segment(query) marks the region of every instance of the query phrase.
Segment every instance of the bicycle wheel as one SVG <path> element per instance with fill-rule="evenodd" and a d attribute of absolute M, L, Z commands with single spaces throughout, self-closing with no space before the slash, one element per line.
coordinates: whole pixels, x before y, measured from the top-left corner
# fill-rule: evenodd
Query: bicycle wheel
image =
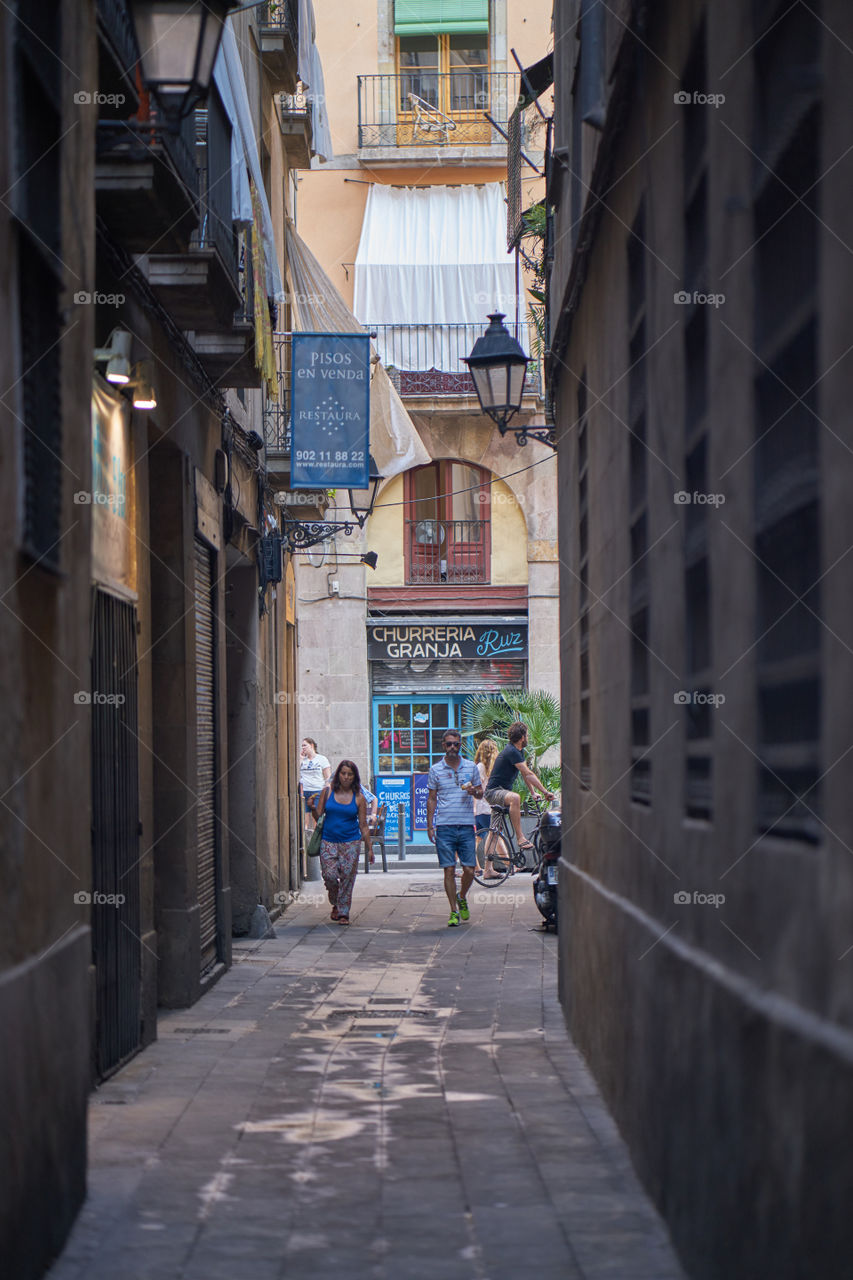
<path fill-rule="evenodd" d="M 474 877 L 477 883 L 487 888 L 492 888 L 504 883 L 511 871 L 511 861 L 506 852 L 505 838 L 501 836 L 495 845 L 492 858 L 487 861 L 485 855 L 485 847 L 488 837 L 488 833 L 477 838 L 476 847 L 477 866 Z"/>

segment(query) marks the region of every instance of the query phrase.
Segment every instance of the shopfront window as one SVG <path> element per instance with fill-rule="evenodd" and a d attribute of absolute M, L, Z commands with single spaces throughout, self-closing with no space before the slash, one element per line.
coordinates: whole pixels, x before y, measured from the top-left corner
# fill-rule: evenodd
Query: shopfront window
<path fill-rule="evenodd" d="M 432 763 L 443 756 L 442 738 L 444 731 L 453 723 L 449 698 L 440 700 L 406 701 L 402 702 L 384 701 L 376 703 L 376 772 L 380 774 L 399 773 L 427 773 Z"/>

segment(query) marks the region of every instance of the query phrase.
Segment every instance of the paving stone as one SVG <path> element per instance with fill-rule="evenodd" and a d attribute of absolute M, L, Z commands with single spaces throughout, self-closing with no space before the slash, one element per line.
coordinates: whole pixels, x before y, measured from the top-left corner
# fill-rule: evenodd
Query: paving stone
<path fill-rule="evenodd" d="M 466 930 L 446 933 L 443 896 L 408 897 L 411 886 L 440 885 L 434 869 L 417 868 L 358 878 L 353 924 L 344 937 L 327 924 L 325 906 L 300 904 L 276 920 L 277 938 L 235 946 L 235 966 L 191 1010 L 162 1012 L 158 1039 L 94 1095 L 91 1106 L 89 1199 L 49 1280 L 207 1280 L 248 1276 L 255 1280 L 561 1280 L 684 1280 L 664 1229 L 634 1175 L 627 1153 L 579 1052 L 567 1036 L 556 996 L 556 940 L 541 933 L 528 885 L 517 901 L 479 903 Z M 187 1027 L 222 1028 L 226 1036 L 180 1034 Z M 359 1019 L 332 1016 L 339 1010 L 359 1010 Z"/>

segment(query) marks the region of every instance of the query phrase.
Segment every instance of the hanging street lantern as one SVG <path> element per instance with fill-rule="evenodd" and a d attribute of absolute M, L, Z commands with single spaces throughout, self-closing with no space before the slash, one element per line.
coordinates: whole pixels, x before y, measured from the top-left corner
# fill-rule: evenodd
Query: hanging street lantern
<path fill-rule="evenodd" d="M 349 489 L 350 508 L 359 527 L 362 528 L 373 511 L 379 485 L 382 479 L 373 456 L 369 454 L 369 480 L 367 489 Z"/>
<path fill-rule="evenodd" d="M 469 368 L 482 411 L 494 420 L 502 436 L 507 433 L 511 419 L 520 410 L 529 360 L 518 342 L 508 331 L 503 323 L 504 315 L 497 312 L 488 316 L 490 323 L 488 329 L 476 342 L 470 356 L 463 359 Z M 524 445 L 530 437 L 556 449 L 553 429 L 525 427 L 514 429 L 517 444 Z"/>
<path fill-rule="evenodd" d="M 167 121 L 173 127 L 207 96 L 225 20 L 234 5 L 233 0 L 131 0 L 130 6 L 140 57 L 141 76 L 146 89 L 154 93 Z"/>
<path fill-rule="evenodd" d="M 356 527 L 362 530 L 373 511 L 378 490 L 382 477 L 373 456 L 369 454 L 369 481 L 367 489 L 349 489 L 349 502 L 352 519 L 341 521 L 314 521 L 300 522 L 286 515 L 283 520 L 283 535 L 288 550 L 292 553 L 309 548 L 334 537 L 339 532 L 347 536 L 353 533 Z M 359 558 L 369 567 L 375 569 L 377 558 L 375 553 L 369 552 Z"/>

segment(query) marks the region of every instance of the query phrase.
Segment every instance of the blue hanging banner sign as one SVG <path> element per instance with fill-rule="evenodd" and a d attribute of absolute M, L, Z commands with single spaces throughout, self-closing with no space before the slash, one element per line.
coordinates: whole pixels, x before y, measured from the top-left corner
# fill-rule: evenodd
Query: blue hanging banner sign
<path fill-rule="evenodd" d="M 369 434 L 370 340 L 368 334 L 312 333 L 294 333 L 292 340 L 291 412 L 292 418 L 291 459 L 291 488 L 367 488 L 369 484 Z"/>

